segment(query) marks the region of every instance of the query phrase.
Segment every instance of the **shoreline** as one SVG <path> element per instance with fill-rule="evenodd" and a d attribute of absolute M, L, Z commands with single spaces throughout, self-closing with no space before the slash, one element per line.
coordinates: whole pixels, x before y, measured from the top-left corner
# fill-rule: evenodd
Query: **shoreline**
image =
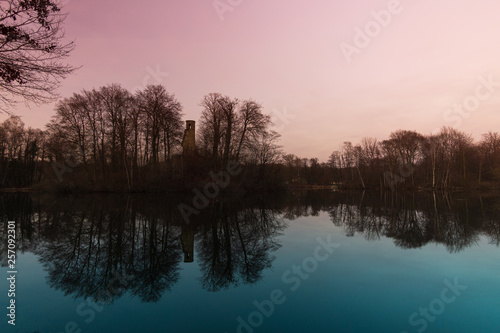
<path fill-rule="evenodd" d="M 240 188 L 226 189 L 220 193 L 232 194 L 263 193 L 305 191 L 321 191 L 326 190 L 340 192 L 365 191 L 372 192 L 376 191 L 383 192 L 412 193 L 428 193 L 437 192 L 460 193 L 487 192 L 500 192 L 500 187 L 495 186 L 491 187 L 469 187 L 471 188 L 457 187 L 448 189 L 440 188 L 435 189 L 422 187 L 414 189 L 401 189 L 393 190 L 389 189 L 373 188 L 349 187 L 340 187 L 336 185 L 304 185 L 300 186 L 291 186 L 277 189 L 267 188 L 244 189 Z M 193 188 L 198 186 L 194 186 L 191 188 L 182 188 L 159 190 L 137 190 L 103 189 L 99 190 L 77 189 L 79 188 L 61 190 L 63 189 L 37 188 L 28 187 L 22 188 L 1 188 L 0 193 L 41 193 L 64 194 L 91 194 L 95 193 L 138 194 L 174 194 L 191 193 Z"/>

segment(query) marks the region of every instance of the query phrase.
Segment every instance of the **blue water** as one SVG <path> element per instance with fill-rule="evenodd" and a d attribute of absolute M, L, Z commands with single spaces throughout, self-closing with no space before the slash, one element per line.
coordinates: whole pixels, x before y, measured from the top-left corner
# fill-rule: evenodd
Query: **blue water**
<path fill-rule="evenodd" d="M 430 242 L 419 248 L 405 249 L 396 245 L 394 239 L 382 235 L 368 241 L 365 233 L 355 232 L 353 236 L 343 227 L 332 224 L 330 215 L 323 211 L 316 216 L 301 216 L 292 220 L 283 218 L 285 228 L 273 238 L 280 246 L 271 252 L 272 264 L 261 272 L 262 276 L 254 283 L 233 283 L 226 289 L 211 291 L 203 287 L 200 263 L 200 240 L 195 236 L 194 262 L 182 262 L 182 252 L 179 257 L 178 281 L 169 289 L 163 292 L 157 302 L 146 302 L 126 288 L 128 283 L 127 277 L 118 282 L 118 289 L 109 286 L 100 286 L 102 291 L 120 294 L 111 304 L 95 303 L 91 297 L 76 296 L 49 285 L 47 268 L 39 260 L 39 255 L 32 252 L 18 253 L 17 267 L 16 326 L 7 325 L 5 313 L 0 327 L 2 332 L 243 332 L 490 332 L 500 332 L 500 248 L 488 236 L 480 234 L 466 249 L 456 252 L 439 243 Z M 259 312 L 254 302 L 264 305 L 264 310 Z M 323 243 L 333 243 L 336 247 L 324 248 Z M 2 292 L 4 305 L 8 303 L 6 292 Z M 293 266 L 300 267 L 300 273 L 293 273 Z M 450 290 L 450 285 L 458 284 L 458 289 Z M 6 281 L 0 289 L 7 291 Z M 8 269 L 2 267 L 5 276 Z M 117 291 L 123 286 L 123 294 Z M 409 321 L 413 314 L 413 326 Z"/>

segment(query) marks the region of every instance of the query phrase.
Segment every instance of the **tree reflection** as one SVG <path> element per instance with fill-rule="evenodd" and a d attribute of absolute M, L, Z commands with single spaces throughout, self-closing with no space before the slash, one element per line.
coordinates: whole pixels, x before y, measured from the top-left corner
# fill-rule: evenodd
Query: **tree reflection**
<path fill-rule="evenodd" d="M 190 224 L 186 224 L 177 210 L 178 201 L 168 197 L 147 197 L 143 196 L 123 198 L 111 197 L 56 198 L 24 196 L 20 197 L 0 197 L 0 204 L 18 203 L 22 210 L 4 211 L 9 218 L 20 222 L 21 230 L 20 246 L 25 251 L 31 251 L 37 254 L 47 273 L 50 286 L 74 297 L 90 298 L 96 302 L 108 304 L 128 293 L 146 302 L 156 302 L 179 281 L 181 261 L 187 264 L 197 261 L 201 267 L 201 284 L 206 290 L 214 291 L 234 285 L 255 283 L 262 278 L 263 270 L 270 267 L 274 258 L 271 253 L 279 247 L 276 237 L 284 227 L 284 223 L 273 211 L 258 204 L 249 206 L 222 201 L 214 203 L 212 209 L 206 209 Z M 6 233 L 6 226 L 1 225 L 0 233 Z"/>
<path fill-rule="evenodd" d="M 285 228 L 285 220 L 327 212 L 332 223 L 344 229 L 347 236 L 362 235 L 368 240 L 375 241 L 384 237 L 392 238 L 397 246 L 403 248 L 419 248 L 431 243 L 442 244 L 451 252 L 462 251 L 478 242 L 485 235 L 493 245 L 500 246 L 500 198 L 494 195 L 468 196 L 463 194 L 435 193 L 383 193 L 299 192 L 260 198 L 255 201 L 247 197 L 244 202 L 220 198 L 186 224 L 177 210 L 178 202 L 192 199 L 157 196 L 136 196 L 128 197 L 100 196 L 60 198 L 46 195 L 32 196 L 25 194 L 0 195 L 0 236 L 6 240 L 7 221 L 16 220 L 18 252 L 35 252 L 47 272 L 49 285 L 75 297 L 90 298 L 98 302 L 108 304 L 128 293 L 146 302 L 157 302 L 179 281 L 181 265 L 199 264 L 200 268 L 200 283 L 207 291 L 217 291 L 245 284 L 253 284 L 262 279 L 266 268 L 270 268 L 274 259 L 273 253 L 281 246 L 277 238 Z M 3 242 L 0 246 L 1 266 L 7 266 L 7 244 Z"/>
<path fill-rule="evenodd" d="M 91 297 L 98 301 L 110 303 L 127 291 L 146 302 L 157 302 L 164 292 L 171 289 L 178 279 L 180 253 L 179 228 L 174 226 L 164 217 L 142 214 L 128 201 L 109 206 L 110 202 L 100 202 L 93 200 L 79 210 L 60 212 L 59 208 L 48 213 L 45 233 L 54 233 L 58 236 L 45 243 L 36 251 L 49 274 L 48 280 L 50 285 L 76 297 Z M 108 207 L 118 207 L 113 210 Z"/>
<path fill-rule="evenodd" d="M 337 225 L 345 228 L 348 235 L 359 233 L 364 234 L 367 240 L 376 240 L 383 236 L 392 238 L 397 246 L 404 248 L 419 248 L 431 243 L 437 243 L 444 244 L 450 252 L 457 252 L 477 243 L 481 234 L 493 236 L 485 226 L 486 220 L 475 214 L 476 209 L 474 199 L 466 198 L 455 198 L 450 200 L 448 193 L 439 195 L 435 193 L 427 195 L 389 193 L 378 197 L 369 198 L 370 202 L 354 203 L 348 199 L 344 202 L 340 203 L 329 212 L 332 222 Z M 492 225 L 500 225 L 500 220 L 498 219 Z"/>
<path fill-rule="evenodd" d="M 367 240 L 372 241 L 385 237 L 392 238 L 397 246 L 403 248 L 420 248 L 430 243 L 444 244 L 449 252 L 458 252 L 476 244 L 479 240 L 480 236 L 484 235 L 490 238 L 490 243 L 500 246 L 500 197 L 494 193 L 479 195 L 469 195 L 462 193 L 432 192 L 428 193 L 368 192 L 360 191 L 346 192 L 324 191 L 306 191 L 290 194 L 282 208 L 284 218 L 292 220 L 302 216 L 315 216 L 319 210 L 327 212 L 333 224 L 344 229 L 347 236 L 362 234 Z"/>
<path fill-rule="evenodd" d="M 217 291 L 221 289 L 226 289 L 231 285 L 236 286 L 241 283 L 248 284 L 254 283 L 261 279 L 263 270 L 270 267 L 274 257 L 270 254 L 280 247 L 275 238 L 279 231 L 284 230 L 284 223 L 271 212 L 262 208 L 240 207 L 231 207 L 223 202 L 218 202 L 213 207 L 211 217 L 204 226 L 201 232 L 198 250 L 202 274 L 201 282 L 204 288 L 210 291 Z"/>

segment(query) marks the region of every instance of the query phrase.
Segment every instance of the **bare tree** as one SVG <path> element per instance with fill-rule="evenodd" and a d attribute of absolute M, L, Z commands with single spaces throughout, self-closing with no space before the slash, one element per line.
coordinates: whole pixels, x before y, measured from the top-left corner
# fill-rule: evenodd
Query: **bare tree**
<path fill-rule="evenodd" d="M 362 139 L 361 146 L 361 152 L 363 158 L 369 166 L 370 172 L 367 178 L 368 183 L 370 181 L 375 182 L 378 177 L 377 170 L 380 163 L 381 154 L 378 139 L 366 137 Z"/>
<path fill-rule="evenodd" d="M 99 88 L 99 96 L 105 112 L 109 126 L 109 135 L 111 164 L 114 172 L 123 167 L 127 159 L 127 140 L 130 124 L 130 116 L 133 104 L 132 101 L 132 96 L 128 91 L 117 84 L 111 84 L 111 85 Z"/>
<path fill-rule="evenodd" d="M 19 117 L 12 116 L 0 124 L 0 187 L 22 187 L 31 185 L 35 180 L 39 180 L 41 175 L 37 166 L 37 162 L 44 159 L 45 146 L 45 134 L 40 130 L 29 128 L 25 128 L 23 123 Z"/>
<path fill-rule="evenodd" d="M 422 145 L 423 154 L 427 155 L 425 158 L 430 160 L 431 175 L 431 179 L 432 189 L 436 189 L 437 179 L 437 171 L 438 157 L 443 147 L 441 143 L 440 136 L 438 135 L 429 135 L 425 140 Z"/>
<path fill-rule="evenodd" d="M 424 139 L 423 135 L 420 134 L 415 131 L 399 130 L 390 134 L 390 138 L 393 143 L 398 155 L 399 161 L 401 163 L 400 167 L 402 167 L 404 171 L 403 174 L 409 173 L 411 176 L 412 183 L 414 186 L 414 174 L 413 170 L 417 162 L 422 156 L 418 155 L 421 151 L 421 146 Z"/>
<path fill-rule="evenodd" d="M 164 87 L 160 85 L 148 85 L 145 90 L 138 93 L 136 98 L 138 107 L 145 116 L 144 124 L 145 128 L 146 149 L 151 149 L 151 156 L 149 161 L 153 163 L 159 162 L 159 155 L 162 140 L 166 145 L 165 150 L 167 155 L 166 159 L 170 159 L 171 150 L 173 146 L 178 140 L 181 133 L 181 125 L 182 107 L 173 94 L 168 93 Z"/>
<path fill-rule="evenodd" d="M 4 105 L 0 110 L 6 111 L 5 107 L 12 106 L 17 102 L 19 97 L 23 98 L 26 102 L 42 103 L 54 100 L 57 96 L 56 90 L 59 86 L 61 80 L 73 72 L 75 68 L 62 62 L 74 48 L 73 42 L 64 41 L 64 32 L 62 26 L 66 16 L 61 13 L 61 8 L 58 2 L 51 0 L 2 0 L 0 4 L 0 100 Z"/>
<path fill-rule="evenodd" d="M 481 183 L 483 173 L 485 173 L 488 178 L 495 178 L 496 175 L 499 174 L 500 167 L 498 167 L 500 160 L 500 134 L 497 132 L 491 132 L 491 131 L 483 135 L 483 139 L 478 145 L 476 149 L 478 150 L 480 155 L 479 168 L 479 183 Z"/>
<path fill-rule="evenodd" d="M 201 138 L 200 142 L 204 142 L 204 147 L 214 160 L 217 166 L 219 151 L 224 130 L 223 127 L 223 122 L 224 114 L 221 105 L 220 100 L 224 98 L 220 93 L 211 93 L 203 97 L 204 98 L 200 104 L 203 108 L 201 116 L 201 121 L 199 134 Z"/>
<path fill-rule="evenodd" d="M 354 176 L 353 169 L 352 169 L 355 163 L 354 148 L 351 142 L 347 141 L 346 141 L 342 143 L 344 144 L 341 148 L 341 156 L 342 164 L 343 168 L 344 168 L 351 171 L 351 181 L 354 182 Z"/>
<path fill-rule="evenodd" d="M 262 114 L 262 106 L 257 102 L 250 100 L 242 101 L 239 111 L 239 141 L 235 156 L 238 161 L 243 148 L 244 149 L 252 139 L 256 139 L 260 135 L 267 130 L 271 123 L 270 116 Z"/>
<path fill-rule="evenodd" d="M 454 171 L 463 177 L 464 183 L 466 179 L 466 156 L 472 145 L 473 140 L 470 135 L 450 127 L 443 127 L 439 135 L 442 146 L 442 150 L 441 159 L 443 163 L 443 170 L 442 183 L 444 188 L 447 188 L 451 186 Z M 461 172 L 459 173 L 459 168 L 462 168 Z"/>
<path fill-rule="evenodd" d="M 219 103 L 224 116 L 224 125 L 225 129 L 224 134 L 224 147 L 222 159 L 223 167 L 228 163 L 229 159 L 232 154 L 232 150 L 233 146 L 232 144 L 233 140 L 233 134 L 235 130 L 236 126 L 237 116 L 236 111 L 239 101 L 236 99 L 232 99 L 228 96 L 224 96 L 223 98 L 219 99 Z"/>

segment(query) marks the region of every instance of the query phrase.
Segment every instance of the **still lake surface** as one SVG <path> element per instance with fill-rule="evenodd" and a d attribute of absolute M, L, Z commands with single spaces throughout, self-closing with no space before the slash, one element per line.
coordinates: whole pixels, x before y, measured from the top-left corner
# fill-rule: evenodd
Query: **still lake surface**
<path fill-rule="evenodd" d="M 310 191 L 267 196 L 236 198 L 219 198 L 197 214 L 191 214 L 188 224 L 177 208 L 181 202 L 192 206 L 192 197 L 149 195 L 102 195 L 57 197 L 49 195 L 0 194 L 0 255 L 2 270 L 0 332 L 9 332 L 331 332 L 500 332 L 500 197 L 496 194 L 414 194 Z M 16 221 L 17 240 L 16 281 L 16 327 L 8 325 L 7 222 Z"/>

